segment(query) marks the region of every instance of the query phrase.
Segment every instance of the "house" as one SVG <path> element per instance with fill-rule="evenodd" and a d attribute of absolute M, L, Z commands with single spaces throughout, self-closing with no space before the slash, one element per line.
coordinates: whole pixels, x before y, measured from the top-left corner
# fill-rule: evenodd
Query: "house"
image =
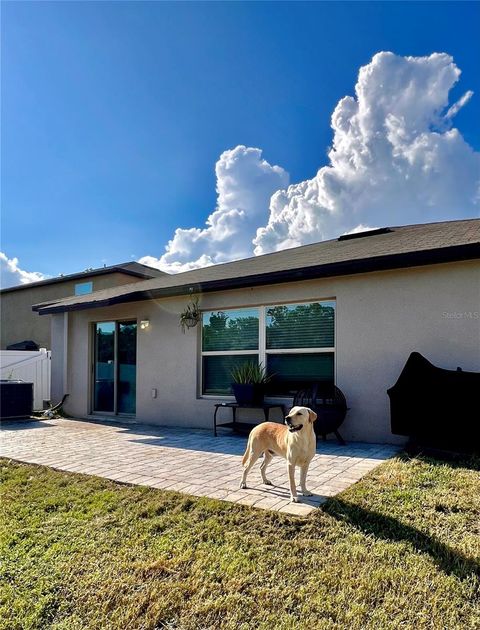
<path fill-rule="evenodd" d="M 269 394 L 289 404 L 292 392 L 302 382 L 317 380 L 334 381 L 346 395 L 350 410 L 341 431 L 347 439 L 392 443 L 399 440 L 391 434 L 387 390 L 395 382 L 411 351 L 417 350 L 438 366 L 476 371 L 480 369 L 480 220 L 474 219 L 378 229 L 256 257 L 102 290 L 35 307 L 41 316 L 52 315 L 52 385 L 54 401 L 69 393 L 66 411 L 76 417 L 135 416 L 139 421 L 178 426 L 211 427 L 214 402 L 231 400 L 230 369 L 245 361 L 259 361 L 275 374 Z M 183 335 L 178 318 L 194 295 L 198 297 L 202 321 Z"/>
<path fill-rule="evenodd" d="M 0 291 L 1 311 L 1 344 L 0 349 L 5 350 L 9 346 L 27 341 L 34 342 L 32 346 L 23 349 L 51 348 L 50 318 L 39 318 L 32 310 L 32 305 L 45 302 L 55 302 L 65 297 L 89 294 L 95 291 L 127 284 L 164 275 L 159 270 L 134 262 L 125 263 L 96 269 L 88 269 L 83 272 L 71 274 L 7 288 Z"/>

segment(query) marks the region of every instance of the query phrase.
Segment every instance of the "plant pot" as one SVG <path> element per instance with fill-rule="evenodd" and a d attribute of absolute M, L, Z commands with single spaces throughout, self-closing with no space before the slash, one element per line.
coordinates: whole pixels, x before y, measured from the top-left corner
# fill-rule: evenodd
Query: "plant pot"
<path fill-rule="evenodd" d="M 232 387 L 237 403 L 244 406 L 253 405 L 262 405 L 264 400 L 264 386 L 261 384 L 245 384 L 233 383 Z"/>
<path fill-rule="evenodd" d="M 184 318 L 184 323 L 187 328 L 191 328 L 195 327 L 198 323 L 198 319 L 196 316 L 192 315 Z"/>

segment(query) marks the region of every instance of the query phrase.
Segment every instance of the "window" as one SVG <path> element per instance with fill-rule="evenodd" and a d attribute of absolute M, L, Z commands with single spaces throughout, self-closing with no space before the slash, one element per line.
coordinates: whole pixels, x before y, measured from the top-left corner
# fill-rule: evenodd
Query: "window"
<path fill-rule="evenodd" d="M 79 283 L 75 285 L 75 295 L 83 295 L 87 294 L 92 293 L 93 289 L 93 282 L 91 281 L 89 282 Z"/>
<path fill-rule="evenodd" d="M 265 350 L 267 373 L 275 374 L 268 388 L 268 394 L 289 395 L 313 382 L 324 381 L 334 382 L 334 335 L 335 301 L 302 304 L 266 306 L 266 346 Z"/>
<path fill-rule="evenodd" d="M 227 395 L 231 393 L 231 372 L 233 367 L 252 360 L 259 361 L 259 308 L 253 308 L 232 310 L 203 312 L 202 317 L 202 390 L 203 394 L 220 395 Z"/>
<path fill-rule="evenodd" d="M 234 366 L 253 360 L 258 361 L 267 367 L 267 373 L 275 375 L 268 386 L 267 394 L 289 396 L 298 389 L 317 381 L 334 382 L 335 308 L 334 301 L 269 306 L 254 308 L 204 312 L 202 326 L 202 393 L 213 395 L 231 395 L 231 371 Z"/>

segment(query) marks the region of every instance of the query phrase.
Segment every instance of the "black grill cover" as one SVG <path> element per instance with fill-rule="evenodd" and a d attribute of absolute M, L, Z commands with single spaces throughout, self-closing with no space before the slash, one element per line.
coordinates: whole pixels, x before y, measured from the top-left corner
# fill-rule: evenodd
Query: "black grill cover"
<path fill-rule="evenodd" d="M 452 450 L 461 450 L 476 451 L 480 449 L 480 373 L 447 370 L 433 365 L 419 353 L 413 352 L 408 359 L 395 385 L 387 390 L 390 401 L 392 433 L 412 437 L 423 445 Z"/>
<path fill-rule="evenodd" d="M 24 340 L 24 341 L 13 344 L 11 344 L 5 349 L 10 350 L 17 350 L 34 351 L 38 351 L 39 347 L 37 343 L 31 340 Z"/>

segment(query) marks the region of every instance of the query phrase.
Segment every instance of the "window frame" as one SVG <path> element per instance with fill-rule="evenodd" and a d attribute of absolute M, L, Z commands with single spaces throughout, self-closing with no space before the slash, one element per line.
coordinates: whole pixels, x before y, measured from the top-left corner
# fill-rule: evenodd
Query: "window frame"
<path fill-rule="evenodd" d="M 240 355 L 258 355 L 259 364 L 267 366 L 267 354 L 317 354 L 322 353 L 333 354 L 333 372 L 334 384 L 336 384 L 336 349 L 337 319 L 337 298 L 318 298 L 301 300 L 276 302 L 265 304 L 235 306 L 222 308 L 213 307 L 201 310 L 202 316 L 204 312 L 225 312 L 253 308 L 259 308 L 259 328 L 258 349 L 252 350 L 202 351 L 203 316 L 201 322 L 199 334 L 199 369 L 198 374 L 199 398 L 211 399 L 234 400 L 234 396 L 230 394 L 203 394 L 203 356 Z M 334 347 L 271 349 L 266 349 L 266 331 L 267 309 L 277 306 L 292 306 L 327 302 L 334 302 Z M 268 395 L 267 398 L 284 399 L 292 397 L 286 395 Z"/>
<path fill-rule="evenodd" d="M 233 394 L 208 394 L 203 392 L 203 357 L 208 356 L 258 356 L 260 361 L 260 348 L 262 313 L 262 307 L 257 305 L 234 306 L 225 308 L 214 308 L 202 309 L 199 329 L 199 349 L 198 376 L 199 398 L 230 400 L 234 400 Z M 203 314 L 210 312 L 223 312 L 244 310 L 249 309 L 258 309 L 259 327 L 258 345 L 257 349 L 241 350 L 207 351 L 203 351 Z"/>

